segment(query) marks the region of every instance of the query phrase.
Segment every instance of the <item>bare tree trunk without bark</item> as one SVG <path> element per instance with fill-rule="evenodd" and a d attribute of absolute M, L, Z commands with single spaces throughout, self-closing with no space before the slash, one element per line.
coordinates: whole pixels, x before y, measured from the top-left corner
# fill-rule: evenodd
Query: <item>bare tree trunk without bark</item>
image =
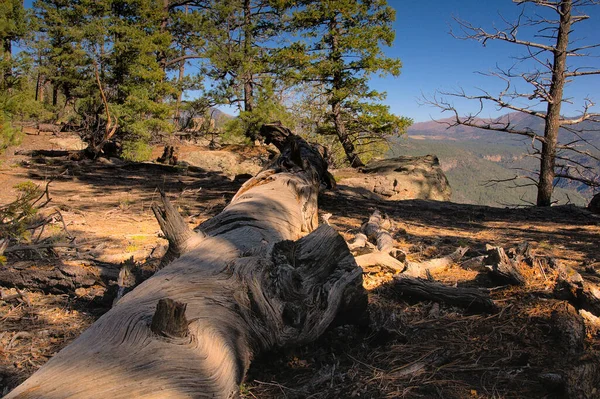
<path fill-rule="evenodd" d="M 356 264 L 342 237 L 328 225 L 317 228 L 317 196 L 321 180 L 326 178 L 326 163 L 314 148 L 281 126 L 267 125 L 261 132 L 283 152 L 279 159 L 244 185 L 223 212 L 201 225 L 202 234 L 181 233 L 180 220 L 173 223 L 160 222 L 172 245 L 182 247 L 174 250 L 181 256 L 121 299 L 113 309 L 99 319 L 95 324 L 5 398 L 79 398 L 232 398 L 238 396 L 238 390 L 252 359 L 258 352 L 309 342 L 317 338 L 333 323 L 341 323 L 362 313 L 366 306 L 366 294 L 362 286 L 362 271 Z M 168 218 L 170 213 L 166 211 L 160 215 Z"/>
<path fill-rule="evenodd" d="M 552 74 L 552 81 L 550 89 L 545 125 L 544 136 L 546 140 L 542 145 L 540 165 L 540 173 L 538 185 L 537 206 L 550 206 L 552 202 L 553 184 L 555 176 L 555 171 L 556 149 L 558 142 L 558 136 L 560 127 L 561 107 L 565 82 L 566 63 L 567 55 L 567 47 L 569 43 L 569 32 L 571 28 L 571 16 L 572 0 L 566 0 L 561 2 L 560 22 L 557 34 L 557 44 L 554 54 L 554 58 Z"/>

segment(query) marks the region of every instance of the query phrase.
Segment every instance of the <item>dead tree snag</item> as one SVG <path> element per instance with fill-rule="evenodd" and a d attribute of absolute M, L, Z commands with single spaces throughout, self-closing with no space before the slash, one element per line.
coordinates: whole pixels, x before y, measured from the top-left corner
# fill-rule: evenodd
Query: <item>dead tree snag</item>
<path fill-rule="evenodd" d="M 9 394 L 7 398 L 203 398 L 235 398 L 251 360 L 257 353 L 271 348 L 302 344 L 316 339 L 333 323 L 359 314 L 366 308 L 366 294 L 362 287 L 362 273 L 342 238 L 328 225 L 317 228 L 317 196 L 320 184 L 327 178 L 327 164 L 313 147 L 280 125 L 266 125 L 262 130 L 263 134 L 280 148 L 282 154 L 272 165 L 245 184 L 224 211 L 200 226 L 205 236 L 178 248 L 180 256 L 125 296 L 78 339 L 55 356 L 35 374 Z M 185 310 L 174 311 L 166 324 L 187 325 L 185 336 L 166 339 L 154 333 L 151 327 L 157 304 L 168 299 L 186 305 Z M 190 235 L 174 227 L 173 242 Z M 156 211 L 167 222 L 170 213 Z"/>

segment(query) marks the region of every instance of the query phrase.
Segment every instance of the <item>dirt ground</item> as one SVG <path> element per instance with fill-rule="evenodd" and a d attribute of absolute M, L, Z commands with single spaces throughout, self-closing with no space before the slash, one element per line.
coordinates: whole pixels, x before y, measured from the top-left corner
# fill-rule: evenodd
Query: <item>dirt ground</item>
<path fill-rule="evenodd" d="M 241 390 L 243 398 L 567 398 L 560 384 L 553 383 L 552 375 L 569 375 L 570 370 L 598 360 L 600 337 L 597 330 L 588 326 L 583 349 L 570 347 L 551 315 L 566 304 L 552 296 L 553 280 L 542 270 L 532 270 L 535 282 L 522 287 L 499 286 L 477 270 L 466 270 L 457 264 L 431 277 L 448 285 L 486 288 L 501 310 L 495 314 L 479 314 L 443 304 L 402 297 L 394 288 L 392 274 L 384 270 L 370 270 L 364 274 L 364 285 L 369 291 L 369 325 L 333 327 L 314 344 L 260 355 L 253 363 Z M 65 157 L 15 155 L 15 150 L 26 151 L 48 148 L 48 136 L 27 136 L 21 147 L 8 149 L 0 158 L 0 206 L 14 200 L 17 193 L 14 185 L 29 180 L 44 187 L 49 180 L 50 209 L 59 209 L 77 248 L 66 248 L 49 256 L 9 257 L 8 262 L 25 262 L 28 268 L 49 267 L 58 263 L 117 268 L 132 255 L 136 262 L 157 262 L 157 249 L 166 245 L 150 208 L 160 189 L 166 192 L 192 227 L 222 211 L 247 176 L 235 176 L 190 166 L 173 167 L 150 163 L 124 163 L 118 160 L 72 161 Z M 591 281 L 598 283 L 600 230 L 600 218 L 574 206 L 545 209 L 506 209 L 419 200 L 377 202 L 345 190 L 324 192 L 320 198 L 320 211 L 333 214 L 328 221 L 349 241 L 375 208 L 387 214 L 393 223 L 391 230 L 397 245 L 413 262 L 449 254 L 460 246 L 469 246 L 468 258 L 484 253 L 486 244 L 508 248 L 528 241 L 536 255 L 550 256 L 575 268 Z M 19 291 L 8 284 L 2 288 L 4 300 L 0 301 L 0 393 L 6 394 L 109 309 L 110 303 L 95 301 L 89 291 L 74 290 L 50 294 L 19 287 Z M 254 150 L 247 150 L 245 157 L 261 155 Z"/>

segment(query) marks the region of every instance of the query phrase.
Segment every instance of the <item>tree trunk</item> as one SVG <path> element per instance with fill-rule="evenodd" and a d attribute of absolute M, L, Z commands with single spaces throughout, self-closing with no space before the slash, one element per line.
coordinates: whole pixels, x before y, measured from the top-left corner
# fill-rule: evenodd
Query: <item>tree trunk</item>
<path fill-rule="evenodd" d="M 38 71 L 36 82 L 36 86 L 35 101 L 38 101 L 43 103 L 44 99 L 44 78 Z"/>
<path fill-rule="evenodd" d="M 177 96 L 175 113 L 174 118 L 176 125 L 178 129 L 183 129 L 181 121 L 181 108 L 183 93 L 184 92 L 183 87 L 180 87 Z M 179 68 L 178 82 L 181 86 L 185 75 L 185 61 L 181 61 Z"/>
<path fill-rule="evenodd" d="M 569 32 L 571 28 L 571 16 L 572 0 L 563 0 L 560 5 L 560 23 L 557 34 L 557 45 L 554 51 L 554 58 L 551 85 L 549 95 L 549 99 L 545 121 L 545 129 L 544 133 L 545 141 L 542 145 L 540 168 L 540 173 L 538 185 L 537 206 L 550 206 L 552 202 L 553 184 L 555 176 L 555 164 L 556 152 L 561 115 L 560 115 L 564 89 L 567 52 L 567 48 L 569 41 Z"/>
<path fill-rule="evenodd" d="M 160 33 L 163 34 L 167 31 L 169 18 L 169 0 L 162 0 L 162 16 L 160 26 Z M 166 73 L 167 57 L 166 51 L 163 49 L 159 49 L 157 61 L 162 72 L 161 82 L 166 77 Z M 159 99 L 161 101 L 163 100 Z"/>
<path fill-rule="evenodd" d="M 332 102 L 332 110 L 334 122 L 335 129 L 339 140 L 342 145 L 348 161 L 351 167 L 356 168 L 365 166 L 364 164 L 356 153 L 355 148 L 346 130 L 345 124 L 341 116 L 341 107 L 339 102 Z"/>
<path fill-rule="evenodd" d="M 342 88 L 342 72 L 338 67 L 341 61 L 341 55 L 339 51 L 337 22 L 333 19 L 329 23 L 329 28 L 331 36 L 331 59 L 334 63 L 333 82 L 333 96 L 330 102 L 335 130 L 339 140 L 342 145 L 348 161 L 351 167 L 356 168 L 364 166 L 364 164 L 360 159 L 350 138 L 341 114 L 341 100 L 338 98 L 339 92 Z"/>
<path fill-rule="evenodd" d="M 178 129 L 183 129 L 181 122 L 181 108 L 183 93 L 184 92 L 183 85 L 183 80 L 185 76 L 185 66 L 186 62 L 184 58 L 181 62 L 179 66 L 178 84 L 179 84 L 176 103 L 176 107 L 175 111 L 174 120 Z M 185 7 L 185 15 L 188 15 L 189 9 L 187 4 Z M 182 56 L 185 56 L 185 49 L 183 49 Z"/>
<path fill-rule="evenodd" d="M 57 106 L 58 100 L 58 88 L 56 84 L 57 83 L 52 83 L 52 105 L 53 107 Z"/>
<path fill-rule="evenodd" d="M 3 79 L 5 88 L 10 92 L 12 83 L 10 82 L 12 75 L 12 40 L 8 37 L 4 39 L 3 44 L 4 61 L 6 64 L 5 70 L 3 72 Z"/>
<path fill-rule="evenodd" d="M 245 63 L 252 65 L 253 61 L 253 58 L 251 54 L 251 50 L 253 38 L 251 14 L 250 0 L 244 0 L 243 9 L 243 29 L 244 35 L 243 50 Z M 242 75 L 243 83 L 244 109 L 245 112 L 252 112 L 254 107 L 253 84 L 253 76 L 252 72 L 248 70 L 244 70 Z M 253 141 L 257 139 L 253 134 L 252 130 L 249 127 L 245 133 L 245 135 Z"/>
<path fill-rule="evenodd" d="M 177 231 L 186 228 L 178 221 L 166 222 L 173 215 L 172 210 L 158 212 L 160 224 L 179 257 L 124 297 L 81 336 L 6 397 L 11 398 L 220 398 L 235 398 L 251 360 L 257 353 L 274 348 L 301 344 L 314 340 L 334 322 L 343 322 L 362 313 L 366 306 L 366 295 L 362 285 L 362 273 L 340 235 L 327 225 L 317 228 L 317 198 L 320 182 L 327 178 L 327 164 L 314 148 L 279 125 L 266 125 L 261 131 L 268 143 L 273 142 L 282 153 L 279 159 L 244 185 L 223 212 L 201 225 L 202 234 Z"/>

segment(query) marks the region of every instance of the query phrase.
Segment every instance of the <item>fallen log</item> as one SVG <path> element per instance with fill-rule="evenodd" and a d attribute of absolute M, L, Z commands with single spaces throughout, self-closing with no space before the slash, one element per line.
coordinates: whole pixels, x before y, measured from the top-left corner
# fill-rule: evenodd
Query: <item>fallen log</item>
<path fill-rule="evenodd" d="M 555 295 L 560 299 L 565 299 L 570 301 L 579 309 L 583 309 L 595 315 L 600 317 L 600 288 L 595 284 L 586 280 L 575 270 L 571 267 L 557 262 L 553 260 L 554 265 L 558 270 L 557 280 L 554 291 Z"/>
<path fill-rule="evenodd" d="M 552 331 L 556 337 L 558 346 L 563 347 L 567 353 L 576 354 L 582 351 L 584 347 L 586 335 L 586 330 L 584 320 L 574 307 L 567 302 L 562 302 L 555 305 L 551 315 L 551 321 Z"/>
<path fill-rule="evenodd" d="M 492 312 L 496 312 L 498 309 L 497 305 L 491 300 L 488 294 L 477 289 L 471 288 L 463 288 L 446 286 L 438 282 L 407 276 L 403 273 L 395 277 L 393 286 L 395 291 L 401 295 L 444 303 L 453 306 L 461 307 L 471 311 Z"/>
<path fill-rule="evenodd" d="M 17 261 L 0 267 L 0 285 L 8 287 L 14 287 L 31 290 L 41 291 L 46 293 L 59 294 L 73 294 L 76 290 L 81 288 L 85 289 L 97 286 L 106 288 L 110 281 L 117 279 L 119 271 L 117 268 L 102 267 L 90 264 L 86 265 L 67 263 L 58 263 L 46 265 L 42 264 L 32 267 L 30 262 Z"/>
<path fill-rule="evenodd" d="M 394 241 L 391 235 L 387 229 L 390 225 L 389 220 L 383 217 L 379 211 L 375 210 L 366 223 L 361 228 L 362 233 L 358 233 L 353 242 L 348 245 L 350 249 L 356 249 L 368 246 L 374 249 L 373 252 L 357 256 L 356 259 L 357 264 L 363 268 L 374 266 L 379 266 L 387 268 L 397 273 L 402 272 L 405 268 L 404 264 L 391 254 L 395 254 L 399 252 L 394 246 Z M 372 241 L 374 245 L 368 241 Z"/>
<path fill-rule="evenodd" d="M 452 253 L 444 257 L 431 259 L 423 262 L 407 262 L 406 268 L 402 274 L 415 277 L 424 277 L 427 273 L 441 270 L 449 267 L 460 260 L 469 249 L 466 247 L 460 247 Z"/>
<path fill-rule="evenodd" d="M 195 244 L 184 248 L 180 256 L 125 296 L 107 313 L 70 345 L 57 354 L 43 367 L 5 398 L 21 398 L 229 398 L 236 397 L 252 358 L 259 352 L 274 348 L 302 344 L 316 339 L 333 323 L 352 321 L 366 309 L 366 294 L 362 286 L 362 271 L 356 264 L 343 239 L 334 229 L 326 225 L 317 228 L 317 196 L 320 183 L 326 178 L 327 164 L 313 147 L 280 125 L 265 125 L 260 132 L 280 149 L 281 155 L 272 165 L 245 184 L 224 211 L 200 226 L 205 236 L 197 237 Z M 154 316 L 161 300 L 160 311 L 162 316 Z"/>
<path fill-rule="evenodd" d="M 57 150 L 46 150 L 41 149 L 37 150 L 16 150 L 14 155 L 21 155 L 35 157 L 67 157 L 80 152 L 81 151 Z"/>

